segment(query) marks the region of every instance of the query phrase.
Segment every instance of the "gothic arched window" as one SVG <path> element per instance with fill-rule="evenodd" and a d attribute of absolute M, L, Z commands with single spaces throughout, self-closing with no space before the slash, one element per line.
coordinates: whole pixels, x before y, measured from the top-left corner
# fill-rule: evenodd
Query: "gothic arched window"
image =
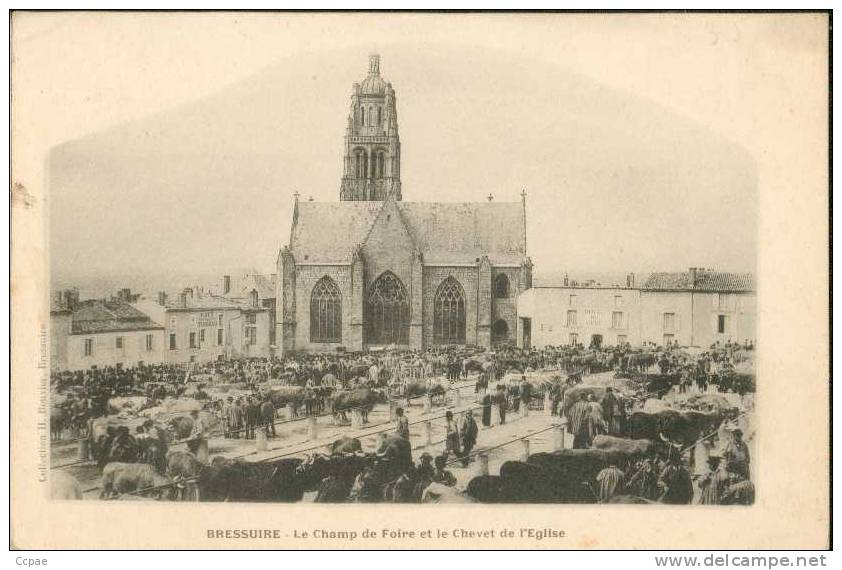
<path fill-rule="evenodd" d="M 368 344 L 381 345 L 393 344 L 404 345 L 408 344 L 410 312 L 406 289 L 398 277 L 391 272 L 387 271 L 380 275 L 372 285 L 367 297 L 366 308 L 366 340 Z"/>
<path fill-rule="evenodd" d="M 504 274 L 500 274 L 495 278 L 494 287 L 494 298 L 509 298 L 509 281 L 508 277 Z"/>
<path fill-rule="evenodd" d="M 367 167 L 366 154 L 364 150 L 360 149 L 356 151 L 356 178 L 363 178 L 367 177 Z"/>
<path fill-rule="evenodd" d="M 464 290 L 454 277 L 448 277 L 438 288 L 434 301 L 434 342 L 439 345 L 456 344 L 465 344 L 466 315 Z"/>
<path fill-rule="evenodd" d="M 382 107 L 378 106 L 377 111 L 377 126 L 382 126 Z"/>
<path fill-rule="evenodd" d="M 312 291 L 310 306 L 310 341 L 314 343 L 336 343 L 341 342 L 341 294 L 337 285 L 330 277 L 325 276 L 318 281 Z"/>
<path fill-rule="evenodd" d="M 369 108 L 369 126 L 373 126 L 374 124 L 374 109 L 371 105 Z"/>
<path fill-rule="evenodd" d="M 361 125 L 364 126 L 365 126 L 365 107 L 361 107 L 360 112 L 361 110 Z"/>
<path fill-rule="evenodd" d="M 499 320 L 495 321 L 492 327 L 492 343 L 502 343 L 508 340 L 509 333 L 509 329 L 508 325 L 506 321 L 502 319 L 497 319 Z"/>
<path fill-rule="evenodd" d="M 381 152 L 378 155 L 378 177 L 383 178 L 385 169 L 385 154 Z"/>

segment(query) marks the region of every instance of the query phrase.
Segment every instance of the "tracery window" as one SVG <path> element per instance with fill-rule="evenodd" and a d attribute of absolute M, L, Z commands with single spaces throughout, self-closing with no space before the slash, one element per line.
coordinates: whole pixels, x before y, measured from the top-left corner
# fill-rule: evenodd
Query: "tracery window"
<path fill-rule="evenodd" d="M 330 277 L 324 276 L 317 282 L 311 294 L 310 313 L 310 340 L 314 343 L 336 343 L 341 342 L 341 294 L 337 285 Z"/>
<path fill-rule="evenodd" d="M 438 288 L 434 301 L 434 343 L 439 344 L 465 344 L 466 315 L 464 291 L 458 281 L 452 277 L 448 277 Z"/>
<path fill-rule="evenodd" d="M 398 277 L 391 272 L 387 271 L 380 275 L 372 285 L 368 294 L 366 305 L 366 315 L 367 343 L 377 345 L 384 344 L 401 344 L 405 345 L 409 343 L 409 323 L 410 315 L 409 304 L 405 286 Z"/>

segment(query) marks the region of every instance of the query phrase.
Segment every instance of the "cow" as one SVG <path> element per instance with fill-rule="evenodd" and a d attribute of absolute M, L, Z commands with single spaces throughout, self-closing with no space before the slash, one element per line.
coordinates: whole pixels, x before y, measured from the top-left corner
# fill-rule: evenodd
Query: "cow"
<path fill-rule="evenodd" d="M 328 446 L 331 454 L 349 454 L 361 452 L 362 448 L 360 440 L 356 438 L 352 438 L 344 436 L 336 440 Z"/>
<path fill-rule="evenodd" d="M 81 486 L 77 479 L 65 471 L 60 470 L 56 470 L 50 473 L 50 496 L 51 500 L 83 500 L 83 495 Z"/>
<path fill-rule="evenodd" d="M 592 448 L 607 451 L 617 451 L 629 454 L 631 456 L 643 457 L 666 453 L 667 449 L 663 442 L 654 441 L 647 439 L 628 439 L 601 434 L 595 436 L 592 443 Z"/>
<path fill-rule="evenodd" d="M 355 409 L 359 410 L 362 416 L 363 423 L 367 423 L 367 418 L 368 414 L 376 403 L 385 402 L 385 398 L 382 392 L 365 388 L 336 391 L 330 399 L 330 403 L 331 411 L 335 417 L 340 416 L 344 416 L 345 412 Z"/>
<path fill-rule="evenodd" d="M 146 489 L 156 489 L 153 494 L 161 498 L 172 498 L 172 487 L 164 487 L 172 482 L 167 478 L 158 474 L 151 465 L 140 463 L 125 463 L 111 462 L 106 465 L 102 473 L 100 499 L 107 499 L 128 493 L 132 493 Z M 163 487 L 161 490 L 155 488 Z"/>
<path fill-rule="evenodd" d="M 255 502 L 296 502 L 301 500 L 306 489 L 305 481 L 298 469 L 302 463 L 301 458 L 285 458 L 270 462 L 248 462 L 241 459 L 230 459 L 214 458 L 211 465 L 204 467 L 199 474 L 198 483 L 201 501 L 215 502 L 228 501 Z"/>
<path fill-rule="evenodd" d="M 718 429 L 724 418 L 720 413 L 708 413 L 693 411 L 663 410 L 655 413 L 635 412 L 631 414 L 627 423 L 628 437 L 635 439 L 647 439 L 655 441 L 665 440 L 676 445 L 685 446 L 692 444 L 702 437 Z"/>
<path fill-rule="evenodd" d="M 184 480 L 191 480 L 197 477 L 201 472 L 204 466 L 192 453 L 185 451 L 170 451 L 166 457 L 166 475 L 176 483 L 175 499 L 186 500 L 192 498 L 182 482 Z"/>

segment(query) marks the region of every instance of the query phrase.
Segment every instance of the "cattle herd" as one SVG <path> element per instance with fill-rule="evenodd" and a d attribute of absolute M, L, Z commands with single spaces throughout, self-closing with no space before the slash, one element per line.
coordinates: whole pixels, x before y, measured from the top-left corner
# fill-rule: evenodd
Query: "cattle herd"
<path fill-rule="evenodd" d="M 571 346 L 537 349 L 458 347 L 424 351 L 324 355 L 299 354 L 281 359 L 240 359 L 188 365 L 162 364 L 53 373 L 51 385 L 51 433 L 54 450 L 78 441 L 90 456 L 63 465 L 53 460 L 51 485 L 55 499 L 98 498 L 103 499 L 286 502 L 309 500 L 320 502 L 657 503 L 752 504 L 749 445 L 753 437 L 753 347 L 725 344 L 704 350 L 657 346 L 588 348 Z M 376 450 L 367 452 L 351 431 L 317 451 L 294 457 L 254 460 L 228 452 L 207 458 L 194 444 L 200 440 L 249 439 L 263 433 L 271 437 L 279 420 L 329 415 L 338 427 L 348 425 L 347 412 L 358 410 L 363 422 L 373 407 L 390 403 L 390 411 L 418 397 L 445 405 L 445 395 L 455 382 L 471 384 L 486 427 L 491 416 L 524 406 L 541 411 L 558 428 L 560 445 L 551 450 L 502 461 L 497 475 L 462 467 L 458 478 L 445 456 L 413 455 L 413 446 L 398 430 L 379 433 Z M 85 491 L 74 473 L 83 468 L 96 471 L 98 485 Z M 482 452 L 484 430 L 471 458 Z"/>

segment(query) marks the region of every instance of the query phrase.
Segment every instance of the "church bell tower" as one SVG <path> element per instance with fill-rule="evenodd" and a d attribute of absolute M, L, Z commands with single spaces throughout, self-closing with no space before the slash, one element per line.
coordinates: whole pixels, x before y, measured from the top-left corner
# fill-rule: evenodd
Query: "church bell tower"
<path fill-rule="evenodd" d="M 344 141 L 343 173 L 339 198 L 343 201 L 383 201 L 390 195 L 396 200 L 401 200 L 400 165 L 400 145 L 398 131 L 395 94 L 391 84 L 380 76 L 380 55 L 370 55 L 368 75 L 362 82 L 354 84 L 351 99 L 351 106 Z"/>

